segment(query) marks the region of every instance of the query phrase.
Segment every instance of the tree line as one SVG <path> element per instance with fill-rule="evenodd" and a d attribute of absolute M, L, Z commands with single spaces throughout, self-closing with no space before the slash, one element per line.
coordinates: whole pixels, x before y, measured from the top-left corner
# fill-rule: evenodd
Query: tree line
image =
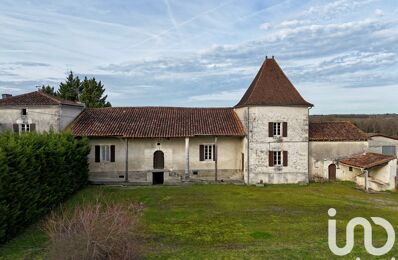
<path fill-rule="evenodd" d="M 101 81 L 97 81 L 95 77 L 91 78 L 84 77 L 82 81 L 77 75 L 76 77 L 71 70 L 65 81 L 60 83 L 57 91 L 53 86 L 45 85 L 39 86 L 39 90 L 47 94 L 59 97 L 68 100 L 75 101 L 79 101 L 84 103 L 86 107 L 90 108 L 107 107 L 111 107 L 111 103 L 106 100 L 108 95 L 104 95 L 105 88 Z"/>

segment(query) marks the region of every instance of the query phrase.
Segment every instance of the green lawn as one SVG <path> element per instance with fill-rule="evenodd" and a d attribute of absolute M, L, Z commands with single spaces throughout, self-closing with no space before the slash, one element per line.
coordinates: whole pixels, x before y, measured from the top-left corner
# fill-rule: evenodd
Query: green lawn
<path fill-rule="evenodd" d="M 264 258 L 272 259 L 333 258 L 327 246 L 327 210 L 331 207 L 337 208 L 340 247 L 345 239 L 345 225 L 351 218 L 359 216 L 368 218 L 372 216 L 384 217 L 391 222 L 394 227 L 398 227 L 398 193 L 368 194 L 358 190 L 350 183 L 326 183 L 303 186 L 295 185 L 271 185 L 264 187 L 225 185 L 159 186 L 153 187 L 115 187 L 91 186 L 81 191 L 65 204 L 68 209 L 77 204 L 93 202 L 97 197 L 110 201 L 135 201 L 144 203 L 145 208 L 143 219 L 145 225 L 146 253 L 149 258 L 156 257 L 185 259 L 190 258 Z M 46 237 L 38 225 L 34 225 L 12 241 L 0 248 L 0 259 L 45 258 L 45 249 Z M 354 260 L 358 255 L 362 259 L 370 259 L 363 247 L 362 230 L 358 229 L 354 251 L 347 257 Z M 382 229 L 375 226 L 373 238 L 375 246 L 383 245 L 386 237 Z M 389 256 L 398 256 L 398 246 L 395 246 Z"/>

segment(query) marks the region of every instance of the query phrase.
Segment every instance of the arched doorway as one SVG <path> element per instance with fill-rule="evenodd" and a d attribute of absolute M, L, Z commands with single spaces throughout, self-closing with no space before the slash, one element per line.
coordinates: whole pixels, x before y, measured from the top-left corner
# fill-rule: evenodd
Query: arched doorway
<path fill-rule="evenodd" d="M 159 151 L 155 151 L 153 157 L 153 169 L 156 170 L 163 170 L 164 168 L 164 154 L 162 151 L 158 150 Z M 154 171 L 153 174 L 153 183 L 154 185 L 159 184 L 163 184 L 164 182 L 164 172 L 162 171 Z"/>
<path fill-rule="evenodd" d="M 334 164 L 330 164 L 328 168 L 328 173 L 329 181 L 335 181 L 336 179 L 336 165 Z"/>

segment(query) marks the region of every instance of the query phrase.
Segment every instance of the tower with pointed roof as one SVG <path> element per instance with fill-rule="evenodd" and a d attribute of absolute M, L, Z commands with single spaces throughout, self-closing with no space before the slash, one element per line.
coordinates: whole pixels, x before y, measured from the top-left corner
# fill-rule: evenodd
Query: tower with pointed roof
<path fill-rule="evenodd" d="M 247 91 L 235 107 L 235 111 L 245 127 L 246 137 L 243 144 L 244 172 L 245 182 L 249 184 L 268 183 L 308 183 L 308 140 L 309 110 L 313 105 L 304 99 L 290 81 L 279 66 L 274 57 L 266 58 L 261 67 Z"/>

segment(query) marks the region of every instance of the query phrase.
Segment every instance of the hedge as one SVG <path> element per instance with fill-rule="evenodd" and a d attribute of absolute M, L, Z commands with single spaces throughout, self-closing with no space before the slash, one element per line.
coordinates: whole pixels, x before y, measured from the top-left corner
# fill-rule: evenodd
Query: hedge
<path fill-rule="evenodd" d="M 0 134 L 0 243 L 7 241 L 28 225 L 37 220 L 67 198 L 77 190 L 87 183 L 88 173 L 88 167 L 87 156 L 90 150 L 87 138 L 77 139 L 69 133 L 58 134 L 54 133 L 30 133 L 18 135 L 11 133 Z"/>

